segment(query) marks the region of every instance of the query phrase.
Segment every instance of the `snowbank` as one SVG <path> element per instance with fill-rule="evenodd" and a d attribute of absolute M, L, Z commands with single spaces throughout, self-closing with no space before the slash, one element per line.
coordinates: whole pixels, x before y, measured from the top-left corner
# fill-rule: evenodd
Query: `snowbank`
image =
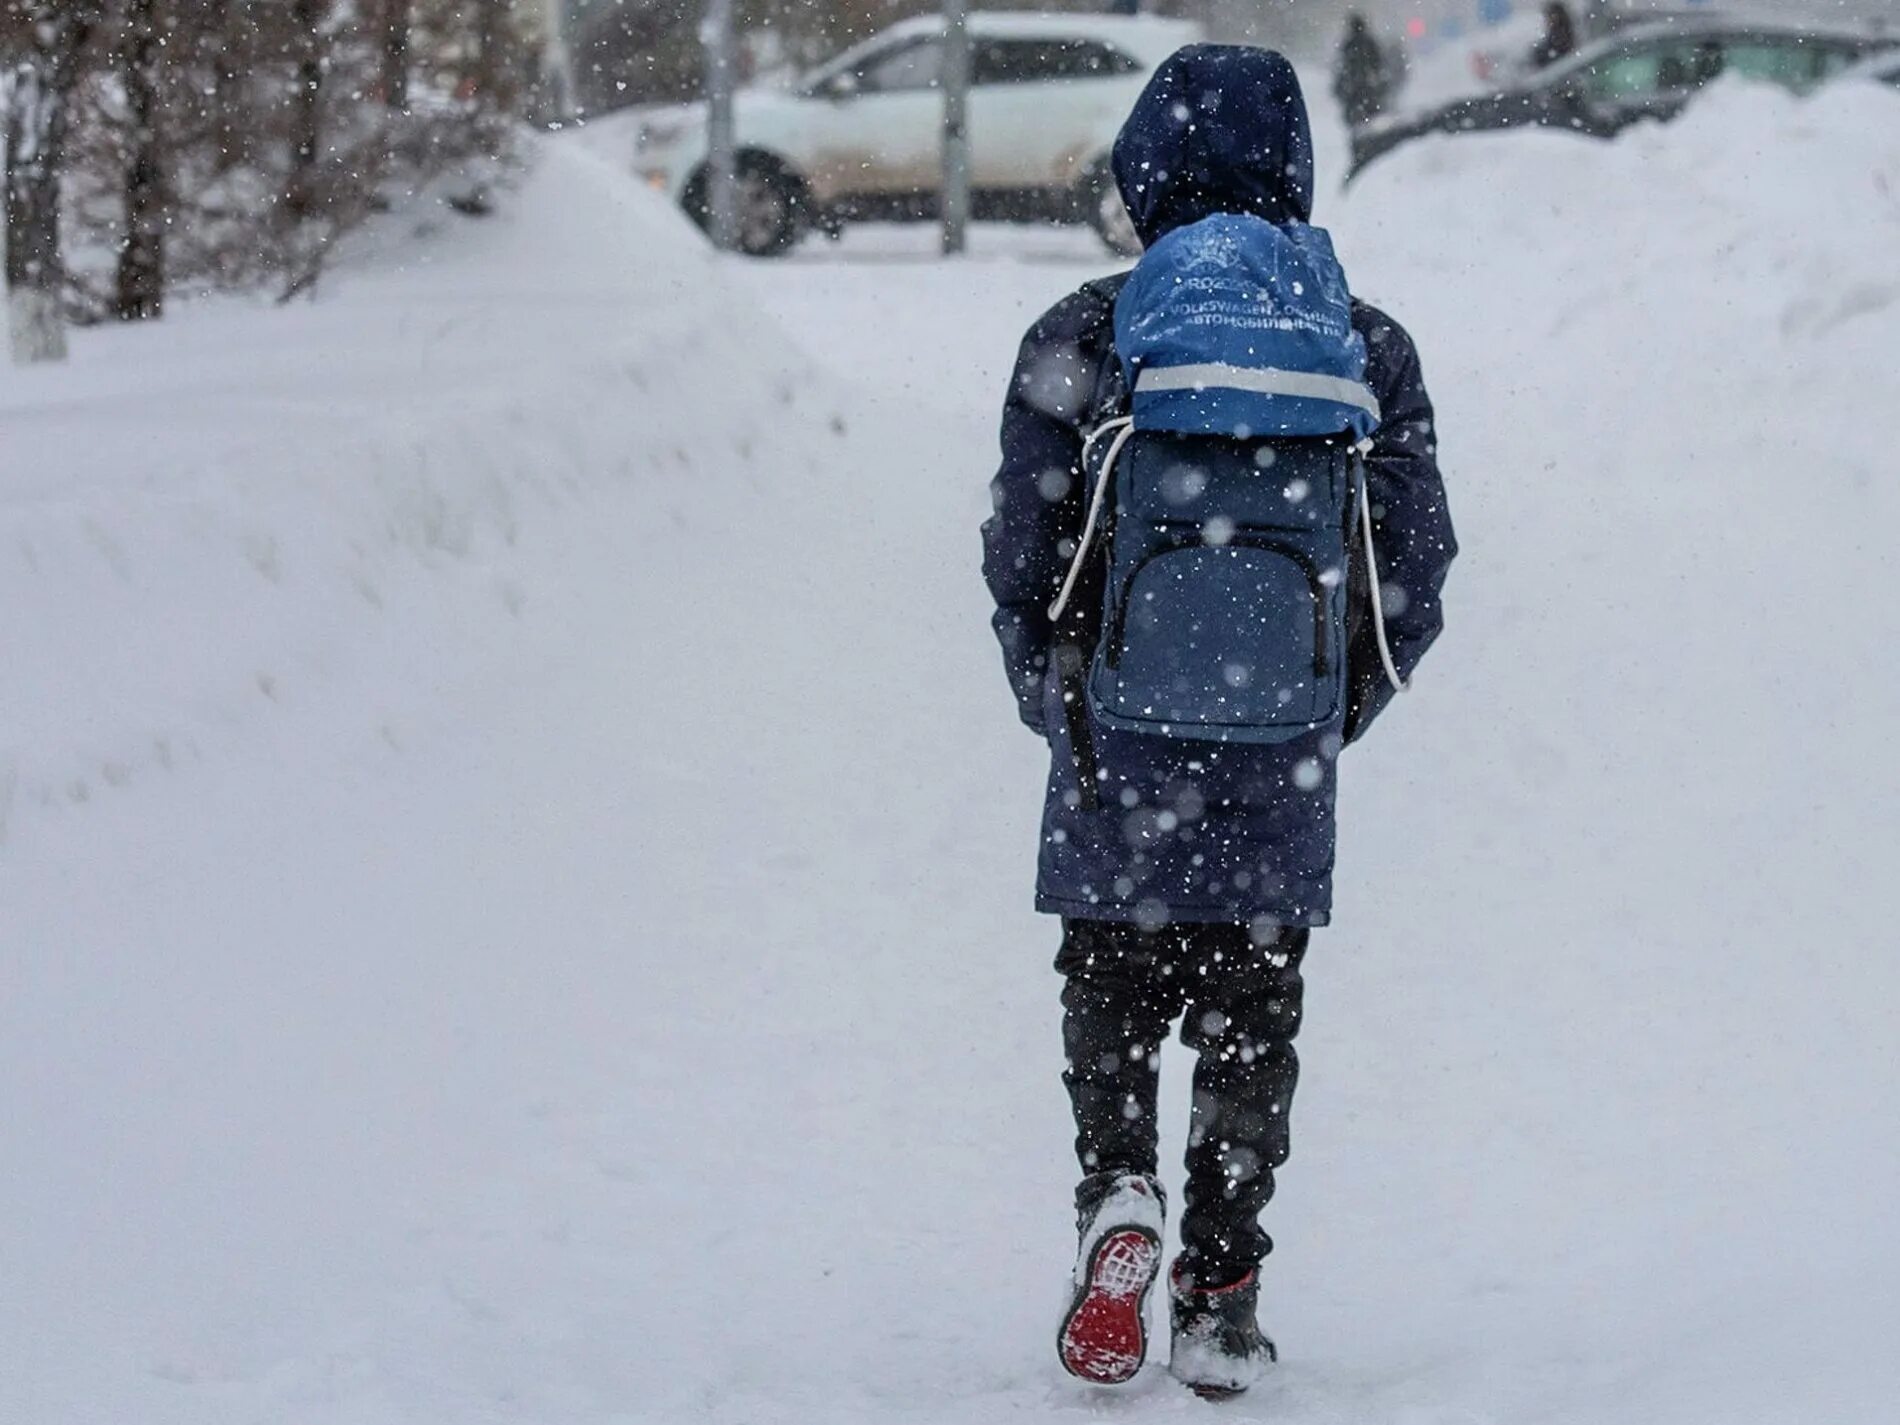
<path fill-rule="evenodd" d="M 1805 103 L 1737 84 L 1670 127 L 1638 130 L 1612 146 L 1535 132 L 1443 140 L 1400 152 L 1329 214 L 1357 287 L 1413 329 L 1440 407 L 1442 452 L 1465 552 L 1446 597 L 1451 629 L 1412 699 L 1342 776 L 1341 955 L 1324 995 L 1352 1024 L 1316 1017 L 1305 1152 L 1352 1165 L 1297 1194 L 1294 1223 L 1329 1224 L 1287 1287 L 1327 1302 L 1301 1323 L 1328 1341 L 1353 1334 L 1365 1316 L 1328 1276 L 1363 1248 L 1381 1269 L 1432 1281 L 1432 1319 L 1348 1348 L 1362 1371 L 1387 1352 L 1414 1352 L 1427 1398 L 1512 1419 L 1873 1420 L 1900 1387 L 1876 1340 L 1900 1318 L 1893 1281 L 1900 1240 L 1869 1190 L 1900 1167 L 1900 1136 L 1882 1102 L 1893 1081 L 1896 764 L 1888 748 L 1900 715 L 1891 530 L 1900 514 L 1893 439 L 1880 415 L 1900 403 L 1900 102 L 1873 92 L 1831 93 Z M 1432 1379 L 1480 1338 L 1496 1371 L 1483 1383 Z M 1376 1246 L 1345 1226 L 1375 1220 Z"/>
<path fill-rule="evenodd" d="M 1407 146 L 1357 181 L 1336 224 L 1366 239 L 1359 265 L 1409 263 L 1413 286 L 1468 296 L 1474 277 L 1520 284 L 1526 297 L 1564 291 L 1563 312 L 1625 328 L 1663 325 L 1646 321 L 1653 292 L 1697 314 L 1673 328 L 1692 340 L 1712 325 L 1768 323 L 1755 341 L 1813 334 L 1886 305 L 1864 291 L 1891 281 L 1890 241 L 1900 214 L 1900 140 L 1895 137 L 1896 97 L 1872 85 L 1841 85 L 1804 100 L 1738 77 L 1721 82 L 1672 125 L 1640 125 L 1612 144 L 1543 130 L 1426 138 Z"/>
<path fill-rule="evenodd" d="M 232 302 L 185 310 L 151 331 L 82 333 L 69 367 L 0 371 L 0 605 L 11 611 L 0 655 L 0 842 L 29 820 L 206 756 L 286 708 L 318 709 L 384 736 L 417 707 L 417 652 L 427 650 L 429 683 L 522 650 L 521 615 L 540 573 L 590 548 L 587 514 L 618 483 L 723 478 L 694 464 L 721 458 L 737 469 L 762 456 L 761 431 L 809 381 L 805 363 L 723 295 L 702 247 L 656 200 L 576 149 L 556 149 L 492 222 L 415 214 L 394 221 L 312 301 L 267 314 Z"/>
<path fill-rule="evenodd" d="M 927 842 L 966 808 L 960 787 L 895 792 L 966 709 L 901 719 L 859 687 L 927 687 L 930 629 L 964 622 L 962 560 L 907 593 L 944 533 L 863 498 L 916 487 L 914 441 L 942 450 L 932 423 L 868 421 L 712 264 L 678 217 L 579 150 L 556 144 L 502 219 L 392 246 L 291 312 L 194 311 L 149 332 L 90 333 L 69 371 L 4 375 L 5 762 L 13 815 L 0 860 L 0 1119 L 0 1418 L 42 1421 L 381 1420 L 687 1414 L 726 1352 L 687 1293 L 761 1270 L 758 1239 L 705 1218 L 752 1141 L 788 1167 L 808 1150 L 764 1144 L 774 1125 L 807 1134 L 890 1114 L 903 1077 L 785 1080 L 777 1064 L 816 1064 L 825 1039 L 851 1040 L 852 1001 L 824 995 L 826 946 L 880 925 L 895 946 Z M 811 1252 L 853 1224 L 830 1218 L 778 1251 L 787 1279 L 816 1275 Z M 838 1297 L 782 1349 L 789 1364 L 849 1318 Z M 844 1159 L 803 1170 L 810 1189 L 843 1200 Z M 746 1017 L 748 1054 L 722 1054 L 719 1022 Z M 889 1001 L 896 961 L 858 979 Z M 867 848 L 863 828 L 896 822 L 901 832 Z M 892 1032 L 854 1036 L 889 1059 Z M 773 1002 L 804 1012 L 758 1023 Z"/>

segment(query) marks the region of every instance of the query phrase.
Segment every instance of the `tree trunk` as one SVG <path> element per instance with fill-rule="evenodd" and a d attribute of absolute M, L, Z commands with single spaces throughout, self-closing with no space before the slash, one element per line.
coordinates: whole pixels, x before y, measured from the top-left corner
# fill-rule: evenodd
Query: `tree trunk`
<path fill-rule="evenodd" d="M 5 270 L 10 340 L 14 360 L 23 364 L 64 359 L 67 353 L 61 306 L 64 272 L 60 242 L 61 183 L 68 124 L 68 101 L 78 78 L 80 52 L 89 37 L 96 14 L 92 5 L 49 2 L 25 9 L 31 43 L 23 49 L 14 68 L 11 97 L 6 116 L 5 204 L 7 233 Z"/>
<path fill-rule="evenodd" d="M 406 112 L 409 104 L 409 57 L 411 26 L 411 0 L 385 0 L 381 53 L 381 89 L 386 106 L 393 112 Z"/>
<path fill-rule="evenodd" d="M 212 75 L 212 92 L 209 105 L 214 149 L 213 170 L 221 175 L 249 158 L 252 152 L 250 131 L 243 120 L 246 112 L 243 60 L 257 51 L 249 31 L 253 22 L 243 8 L 229 0 L 207 0 L 210 10 L 204 38 L 210 46 L 209 63 Z"/>
<path fill-rule="evenodd" d="M 125 237 L 117 272 L 117 315 L 124 321 L 154 320 L 162 315 L 165 287 L 165 231 L 167 200 L 158 86 L 162 47 L 157 18 L 158 0 L 126 0 L 126 30 L 123 53 L 125 95 L 130 122 L 130 154 L 125 187 Z"/>
<path fill-rule="evenodd" d="M 493 105 L 499 102 L 504 60 L 501 31 L 505 0 L 475 0 L 474 60 L 470 76 L 471 86 L 479 104 Z"/>
<path fill-rule="evenodd" d="M 317 205 L 316 172 L 321 140 L 321 108 L 324 48 L 321 27 L 327 0 L 293 0 L 291 11 L 297 37 L 298 55 L 291 109 L 291 165 L 285 192 L 285 206 L 293 217 L 310 216 Z"/>

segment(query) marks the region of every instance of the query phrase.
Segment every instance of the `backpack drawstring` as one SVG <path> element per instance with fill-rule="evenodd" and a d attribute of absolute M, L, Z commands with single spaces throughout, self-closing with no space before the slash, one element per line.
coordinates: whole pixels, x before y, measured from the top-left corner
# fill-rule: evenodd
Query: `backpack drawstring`
<path fill-rule="evenodd" d="M 1133 432 L 1133 417 L 1114 418 L 1095 428 L 1085 439 L 1082 452 L 1082 468 L 1086 470 L 1090 453 L 1097 440 L 1112 429 L 1117 432 L 1109 448 L 1094 490 L 1081 539 L 1059 593 L 1047 612 L 1052 623 L 1059 619 L 1068 605 L 1091 547 L 1116 459 Z"/>
<path fill-rule="evenodd" d="M 1400 693 L 1409 691 L 1409 684 L 1399 675 L 1389 644 L 1384 615 L 1381 582 L 1374 543 L 1365 455 L 1370 443 L 1362 442 L 1355 447 L 1358 478 L 1358 498 L 1361 530 L 1367 561 L 1375 638 L 1385 673 L 1393 688 Z"/>

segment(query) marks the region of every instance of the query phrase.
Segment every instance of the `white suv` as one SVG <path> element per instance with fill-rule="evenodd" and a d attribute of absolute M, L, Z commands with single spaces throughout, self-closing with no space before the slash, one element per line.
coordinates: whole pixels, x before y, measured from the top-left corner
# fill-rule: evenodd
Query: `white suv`
<path fill-rule="evenodd" d="M 849 221 L 930 220 L 939 210 L 944 30 L 940 17 L 926 16 L 898 24 L 843 54 L 787 90 L 747 89 L 736 99 L 741 249 L 755 256 L 783 254 L 813 227 L 835 237 Z M 972 62 L 969 108 L 973 211 L 978 218 L 1090 223 L 1118 253 L 1139 248 L 1107 167 L 1110 145 L 1151 71 L 1173 51 L 1202 37 L 1192 22 L 1148 17 L 980 12 L 970 19 Z M 666 192 L 702 225 L 706 219 L 706 128 L 703 104 L 648 113 L 638 130 L 635 167 L 646 181 Z"/>

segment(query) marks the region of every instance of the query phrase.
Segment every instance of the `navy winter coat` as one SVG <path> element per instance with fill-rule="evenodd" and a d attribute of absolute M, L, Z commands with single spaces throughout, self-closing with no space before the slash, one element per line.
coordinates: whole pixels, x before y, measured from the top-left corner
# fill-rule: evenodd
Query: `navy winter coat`
<path fill-rule="evenodd" d="M 1330 918 L 1336 763 L 1343 735 L 1325 730 L 1273 747 L 1197 742 L 1092 728 L 1100 804 L 1091 810 L 1080 798 L 1058 680 L 1049 675 L 1053 632 L 1047 613 L 1083 524 L 1082 440 L 1107 412 L 1095 408 L 1098 382 L 1114 360 L 1112 317 L 1124 275 L 1089 283 L 1041 317 L 1027 333 L 1004 408 L 1001 468 L 993 484 L 994 514 L 984 527 L 985 575 L 997 606 L 994 624 L 1023 720 L 1052 743 L 1037 889 L 1038 909 L 1071 917 L 1147 924 L 1218 922 L 1316 927 Z M 1144 242 L 1216 212 L 1252 213 L 1278 223 L 1311 218 L 1312 152 L 1305 105 L 1292 67 L 1276 53 L 1239 47 L 1193 45 L 1157 69 L 1115 145 L 1113 170 Z M 1384 412 L 1367 465 L 1389 640 L 1399 671 L 1408 678 L 1442 628 L 1440 592 L 1456 548 L 1435 453 L 1433 414 L 1410 336 L 1377 309 L 1355 303 L 1354 324 L 1369 343 L 1368 381 Z M 1368 620 L 1359 618 L 1349 651 L 1351 695 L 1343 742 L 1359 737 L 1390 699 Z M 1100 610 L 1100 559 L 1077 596 Z"/>

